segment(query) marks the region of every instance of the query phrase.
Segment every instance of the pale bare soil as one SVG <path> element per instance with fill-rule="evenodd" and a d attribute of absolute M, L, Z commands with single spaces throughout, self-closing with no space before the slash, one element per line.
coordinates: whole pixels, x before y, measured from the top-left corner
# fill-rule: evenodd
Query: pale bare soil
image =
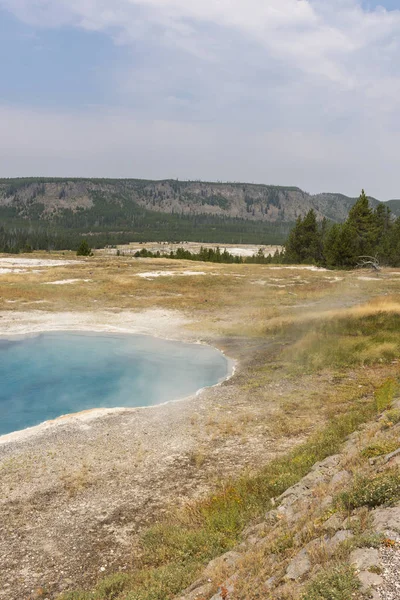
<path fill-rule="evenodd" d="M 41 263 L 39 272 L 23 263 L 26 273 L 0 273 L 0 334 L 8 335 L 57 329 L 148 333 L 175 339 L 200 340 L 217 346 L 238 363 L 236 373 L 230 380 L 195 397 L 154 408 L 96 412 L 58 421 L 27 434 L 0 439 L 0 599 L 17 600 L 24 598 L 53 598 L 60 590 L 90 585 L 107 572 L 127 569 L 136 562 L 135 540 L 142 529 L 172 509 L 206 493 L 220 483 L 244 470 L 255 470 L 306 437 L 326 416 L 332 388 L 332 374 L 323 373 L 318 377 L 291 373 L 275 361 L 278 353 L 292 342 L 285 332 L 288 324 L 312 323 L 321 315 L 334 315 L 377 297 L 376 302 L 395 302 L 400 288 L 400 279 L 390 270 L 369 281 L 369 274 L 339 273 L 314 270 L 282 269 L 258 265 L 218 265 L 109 256 L 104 253 L 79 261 L 67 253 L 33 257 L 40 260 L 62 259 L 74 262 L 50 267 Z M 148 278 L 139 274 L 166 271 L 167 276 Z M 206 273 L 199 276 L 181 274 L 188 271 Z"/>
<path fill-rule="evenodd" d="M 144 248 L 154 253 L 159 252 L 162 254 L 168 254 L 172 251 L 176 252 L 177 248 L 182 248 L 193 253 L 198 253 L 201 248 L 212 248 L 216 250 L 218 246 L 222 252 L 226 249 L 232 256 L 251 257 L 257 254 L 260 248 L 266 256 L 275 254 L 276 250 L 282 251 L 282 246 L 276 245 L 233 244 L 213 244 L 181 241 L 175 243 L 163 242 L 157 242 L 135 243 L 120 245 L 116 248 L 112 248 L 105 250 L 109 254 L 116 254 L 118 249 L 123 254 L 128 255 L 132 255 Z"/>

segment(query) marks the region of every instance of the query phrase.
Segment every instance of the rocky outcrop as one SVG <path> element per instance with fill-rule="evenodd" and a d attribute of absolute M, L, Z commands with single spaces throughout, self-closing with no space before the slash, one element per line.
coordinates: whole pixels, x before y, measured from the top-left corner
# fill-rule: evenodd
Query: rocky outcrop
<path fill-rule="evenodd" d="M 361 593 L 374 600 L 398 600 L 400 596 L 400 502 L 392 506 L 380 506 L 369 511 L 367 507 L 356 508 L 349 513 L 340 509 L 337 499 L 338 495 L 356 483 L 362 454 L 373 436 L 384 439 L 386 430 L 391 440 L 398 438 L 399 449 L 373 460 L 364 459 L 367 471 L 371 477 L 397 466 L 392 462 L 400 456 L 400 423 L 387 430 L 382 418 L 349 437 L 341 453 L 317 463 L 303 479 L 289 488 L 273 501 L 273 506 L 260 523 L 248 527 L 243 533 L 243 540 L 235 552 L 229 552 L 213 561 L 207 567 L 202 578 L 180 596 L 179 600 L 244 600 L 245 596 L 240 595 L 240 581 L 246 571 L 244 565 L 250 562 L 257 552 L 265 553 L 270 564 L 274 566 L 269 577 L 257 584 L 267 597 L 276 599 L 286 597 L 285 593 L 301 594 L 304 585 L 326 565 L 346 557 L 346 563 L 353 567 L 358 578 Z M 292 541 L 292 551 L 283 558 L 271 552 L 275 542 L 285 536 Z"/>
<path fill-rule="evenodd" d="M 152 211 L 173 214 L 222 216 L 249 220 L 282 223 L 292 223 L 300 216 L 304 216 L 310 209 L 314 209 L 318 219 L 326 218 L 337 222 L 344 221 L 355 200 L 341 194 L 323 194 L 311 195 L 296 187 L 286 187 L 240 183 L 226 183 L 166 180 L 162 181 L 134 180 L 112 180 L 27 178 L 18 180 L 0 180 L 0 207 L 4 206 L 16 210 L 18 217 L 49 220 L 57 217 L 67 210 L 77 213 L 82 210 L 87 211 L 95 206 L 96 202 L 107 203 L 110 211 L 126 207 L 128 213 L 132 205 Z M 371 204 L 376 205 L 378 201 L 371 199 Z M 396 215 L 397 204 L 392 209 Z"/>

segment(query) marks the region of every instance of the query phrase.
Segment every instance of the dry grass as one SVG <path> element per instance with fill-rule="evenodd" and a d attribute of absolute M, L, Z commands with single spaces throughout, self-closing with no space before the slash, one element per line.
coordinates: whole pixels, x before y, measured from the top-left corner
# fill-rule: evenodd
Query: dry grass
<path fill-rule="evenodd" d="M 179 310 L 191 319 L 189 330 L 210 340 L 217 339 L 222 348 L 225 343 L 242 364 L 233 382 L 241 392 L 241 402 L 231 414 L 226 406 L 217 406 L 204 418 L 192 416 L 193 438 L 199 442 L 187 458 L 193 468 L 205 471 L 213 466 L 213 448 L 221 449 L 223 443 L 239 439 L 243 442 L 243 453 L 256 437 L 282 451 L 286 442 L 291 454 L 265 466 L 261 456 L 258 475 L 246 476 L 187 510 L 184 514 L 147 531 L 143 539 L 142 568 L 99 584 L 97 595 L 79 593 L 73 598 L 116 598 L 167 599 L 195 578 L 208 560 L 235 545 L 244 526 L 264 513 L 270 499 L 300 478 L 315 461 L 338 449 L 339 440 L 372 412 L 375 391 L 389 377 L 395 377 L 400 350 L 397 338 L 400 321 L 400 276 L 396 282 L 388 270 L 376 281 L 359 280 L 356 273 L 333 273 L 279 269 L 261 265 L 223 265 L 107 256 L 99 254 L 78 264 L 44 270 L 40 273 L 0 275 L 2 287 L 1 310 L 86 311 L 108 310 L 117 312 L 158 308 Z M 260 598 L 254 582 L 281 573 L 268 557 L 272 549 L 284 561 L 294 553 L 293 532 L 284 531 L 271 542 L 268 552 L 256 551 L 243 568 L 242 599 Z M 65 475 L 62 482 L 69 494 L 73 495 L 92 483 L 90 472 L 83 466 Z M 148 280 L 138 277 L 139 272 L 171 270 L 177 275 Z M 63 279 L 91 279 L 88 283 L 59 286 L 42 285 L 46 282 Z M 201 276 L 178 276 L 184 270 L 205 271 Z M 354 460 L 354 468 L 361 468 L 366 459 L 359 455 Z M 326 424 L 337 421 L 344 424 L 332 432 Z M 303 532 L 304 540 L 316 533 L 313 527 Z M 314 558 L 320 563 L 326 560 L 321 549 Z M 294 598 L 295 592 L 287 587 L 286 598 Z M 307 440 L 314 434 L 316 440 L 309 446 Z M 102 584 L 112 591 L 103 593 Z"/>
<path fill-rule="evenodd" d="M 93 484 L 93 479 L 92 475 L 90 471 L 90 467 L 86 464 L 81 464 L 76 469 L 72 469 L 62 474 L 60 478 L 61 482 L 69 496 L 72 497 L 78 494 L 82 490 L 88 487 Z"/>

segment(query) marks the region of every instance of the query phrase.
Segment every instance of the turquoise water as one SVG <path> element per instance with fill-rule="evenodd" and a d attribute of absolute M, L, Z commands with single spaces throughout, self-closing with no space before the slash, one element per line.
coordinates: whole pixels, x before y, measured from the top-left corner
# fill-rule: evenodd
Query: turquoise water
<path fill-rule="evenodd" d="M 145 336 L 133 335 L 70 333 L 45 333 L 39 335 L 9 339 L 0 338 L 0 435 L 25 428 L 62 415 L 93 408 L 148 406 L 187 396 L 202 388 L 216 384 L 228 375 L 229 368 L 228 361 L 218 350 L 202 345 L 178 343 Z"/>

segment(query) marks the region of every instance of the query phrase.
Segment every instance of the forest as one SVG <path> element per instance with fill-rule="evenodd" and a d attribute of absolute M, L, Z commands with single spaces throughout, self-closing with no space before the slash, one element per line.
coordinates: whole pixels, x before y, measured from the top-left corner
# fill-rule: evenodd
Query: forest
<path fill-rule="evenodd" d="M 373 208 L 363 189 L 359 198 L 350 210 L 346 222 L 334 223 L 326 219 L 319 221 L 313 208 L 303 217 L 298 217 L 296 224 L 280 223 L 268 223 L 221 216 L 156 213 L 123 201 L 119 210 L 108 204 L 99 194 L 92 209 L 75 212 L 64 210 L 53 223 L 21 219 L 10 207 L 0 207 L 0 251 L 8 253 L 30 252 L 34 250 L 77 250 L 84 241 L 90 249 L 133 242 L 162 241 L 172 242 L 189 241 L 198 241 L 205 244 L 250 243 L 263 245 L 284 243 L 283 250 L 272 256 L 265 256 L 261 249 L 255 256 L 246 258 L 236 257 L 225 250 L 202 248 L 199 253 L 192 253 L 181 248 L 169 254 L 170 258 L 223 263 L 261 263 L 311 264 L 332 268 L 353 268 L 372 258 L 375 265 L 400 266 L 400 217 L 395 218 L 388 207 L 381 203 Z M 144 249 L 135 255 L 153 257 L 161 256 Z"/>
<path fill-rule="evenodd" d="M 92 209 L 76 211 L 65 210 L 52 221 L 39 220 L 30 215 L 28 220 L 18 216 L 12 207 L 0 207 L 0 252 L 17 253 L 32 250 L 76 250 L 83 239 L 87 239 L 92 249 L 133 242 L 164 241 L 171 242 L 194 241 L 211 244 L 219 243 L 280 244 L 284 242 L 291 228 L 292 223 L 269 223 L 229 217 L 203 214 L 197 215 L 188 215 L 153 212 L 128 203 L 124 206 L 109 205 L 99 197 Z"/>
<path fill-rule="evenodd" d="M 376 208 L 372 208 L 364 191 L 350 211 L 347 220 L 341 224 L 333 224 L 325 219 L 318 223 L 314 210 L 310 210 L 304 218 L 300 217 L 290 232 L 286 243 L 281 252 L 276 251 L 274 255 L 265 256 L 261 248 L 255 256 L 243 258 L 232 255 L 226 249 L 221 252 L 220 248 L 201 248 L 197 254 L 181 248 L 168 254 L 168 258 L 220 263 L 293 264 L 308 264 L 331 268 L 351 268 L 370 265 L 374 268 L 381 266 L 400 266 L 400 217 L 394 219 L 389 208 L 380 203 Z M 162 257 L 161 252 L 153 253 L 143 249 L 135 254 L 136 257 Z"/>
<path fill-rule="evenodd" d="M 383 204 L 379 204 L 376 208 L 372 208 L 363 189 L 360 197 L 350 210 L 347 220 L 343 223 L 330 224 L 326 219 L 318 223 L 314 210 L 310 210 L 304 218 L 299 218 L 290 233 L 283 252 L 276 260 L 284 263 L 313 264 L 330 268 L 352 268 L 366 264 L 373 264 L 377 266 L 400 266 L 400 217 L 394 218 L 389 208 Z"/>

